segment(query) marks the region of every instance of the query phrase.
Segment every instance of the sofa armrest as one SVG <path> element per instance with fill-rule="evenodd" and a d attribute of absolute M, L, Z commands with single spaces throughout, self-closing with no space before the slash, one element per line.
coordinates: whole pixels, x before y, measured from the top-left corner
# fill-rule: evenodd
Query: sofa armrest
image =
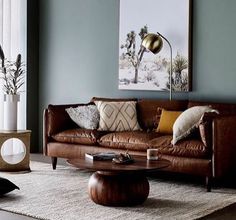
<path fill-rule="evenodd" d="M 46 128 L 47 136 L 50 137 L 53 135 L 65 130 L 75 128 L 79 126 L 71 120 L 65 109 L 71 107 L 85 106 L 90 105 L 94 105 L 94 103 L 87 103 L 85 104 L 76 104 L 56 105 L 48 105 L 47 111 L 45 111 L 46 116 L 47 115 L 45 123 L 46 123 Z"/>
<path fill-rule="evenodd" d="M 44 155 L 47 155 L 47 143 L 51 140 L 51 136 L 54 134 L 58 133 L 58 132 L 73 128 L 78 127 L 70 118 L 65 109 L 71 107 L 83 106 L 85 105 L 92 104 L 94 103 L 89 103 L 87 104 L 78 104 L 58 105 L 48 105 L 47 109 L 44 109 L 43 116 L 43 151 Z"/>
<path fill-rule="evenodd" d="M 224 175 L 229 174 L 233 169 L 235 173 L 236 165 L 236 115 L 230 115 L 226 116 L 219 116 L 213 119 L 212 124 L 212 140 L 213 152 L 212 161 L 213 173 L 213 177 L 220 177 Z"/>
<path fill-rule="evenodd" d="M 43 115 L 43 149 L 44 155 L 47 155 L 47 143 L 52 139 L 52 135 L 65 130 L 76 127 L 77 126 L 70 118 L 65 109 L 71 107 L 76 107 L 79 105 L 48 105 L 48 108 L 44 110 Z"/>
<path fill-rule="evenodd" d="M 214 119 L 215 118 L 219 116 L 219 114 L 215 112 L 205 112 L 201 118 L 199 126 L 199 130 L 201 139 L 205 146 L 211 149 L 212 151 L 212 123 Z"/>
<path fill-rule="evenodd" d="M 76 107 L 80 104 L 62 105 L 53 105 L 49 104 L 47 110 L 47 133 L 48 137 L 52 137 L 51 136 L 67 129 L 70 129 L 76 127 L 76 125 L 70 118 L 65 109 L 71 107 Z"/>

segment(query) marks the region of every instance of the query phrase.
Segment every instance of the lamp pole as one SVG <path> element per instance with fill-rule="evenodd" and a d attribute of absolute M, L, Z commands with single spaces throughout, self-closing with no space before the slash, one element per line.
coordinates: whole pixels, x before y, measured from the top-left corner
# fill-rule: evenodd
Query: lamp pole
<path fill-rule="evenodd" d="M 172 47 L 170 43 L 167 39 L 167 38 L 162 35 L 162 34 L 158 32 L 156 33 L 167 42 L 170 48 L 170 72 L 169 77 L 170 89 L 169 96 L 169 100 L 172 100 L 172 75 L 173 71 L 172 66 Z"/>
<path fill-rule="evenodd" d="M 162 48 L 163 44 L 163 39 L 166 41 L 169 46 L 170 50 L 170 65 L 169 82 L 170 86 L 169 95 L 169 99 L 172 100 L 172 76 L 173 72 L 172 57 L 172 47 L 168 39 L 158 32 L 157 33 L 157 34 L 150 33 L 145 36 L 142 41 L 142 45 L 146 50 L 150 51 L 154 54 L 156 54 L 160 52 Z"/>

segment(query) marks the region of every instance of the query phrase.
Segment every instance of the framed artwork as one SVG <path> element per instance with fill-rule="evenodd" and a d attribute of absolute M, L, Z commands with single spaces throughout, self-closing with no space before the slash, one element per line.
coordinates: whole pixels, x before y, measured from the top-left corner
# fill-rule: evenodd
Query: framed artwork
<path fill-rule="evenodd" d="M 191 64 L 192 28 L 191 14 L 192 8 L 192 0 L 120 0 L 120 12 L 119 35 L 119 89 L 124 90 L 149 90 L 164 91 L 169 90 L 170 58 L 170 46 L 163 40 L 163 47 L 157 55 L 147 51 L 146 50 L 140 58 L 141 44 L 142 40 L 147 33 L 160 33 L 167 38 L 172 47 L 173 56 L 172 61 L 173 68 L 172 69 L 172 91 L 191 91 L 191 81 L 192 77 Z"/>

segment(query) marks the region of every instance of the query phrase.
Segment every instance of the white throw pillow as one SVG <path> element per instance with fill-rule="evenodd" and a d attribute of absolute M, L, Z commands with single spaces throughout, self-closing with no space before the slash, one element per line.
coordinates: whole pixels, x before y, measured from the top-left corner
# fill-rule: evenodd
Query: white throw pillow
<path fill-rule="evenodd" d="M 75 108 L 73 108 L 71 107 L 66 109 L 66 110 L 70 117 L 80 128 L 91 129 L 95 129 L 98 127 L 99 119 L 99 113 L 97 108 L 96 105 L 90 105 L 86 106 L 79 106 Z"/>
<path fill-rule="evenodd" d="M 115 102 L 99 101 L 95 101 L 95 105 L 96 104 L 100 114 L 99 129 L 97 130 L 108 131 L 129 131 L 140 130 L 140 127 L 137 120 L 136 106 L 136 102 L 134 101 Z"/>
<path fill-rule="evenodd" d="M 173 138 L 172 143 L 173 145 L 177 143 L 180 140 L 186 137 L 195 129 L 199 126 L 199 123 L 202 116 L 205 112 L 214 112 L 218 113 L 218 111 L 213 109 L 209 106 L 194 106 L 182 112 L 176 120 L 173 126 Z"/>

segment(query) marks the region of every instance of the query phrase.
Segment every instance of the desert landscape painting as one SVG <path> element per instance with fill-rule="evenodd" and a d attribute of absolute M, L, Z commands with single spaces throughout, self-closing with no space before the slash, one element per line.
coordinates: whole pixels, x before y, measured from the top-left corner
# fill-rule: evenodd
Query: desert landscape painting
<path fill-rule="evenodd" d="M 172 87 L 173 91 L 189 91 L 191 83 L 190 80 L 191 69 L 189 57 L 190 57 L 190 39 L 189 22 L 190 18 L 189 9 L 189 0 L 120 0 L 119 56 L 119 89 L 126 90 L 153 90 L 162 91 L 169 90 L 170 58 L 170 49 L 167 43 L 163 40 L 163 47 L 161 51 L 155 55 L 150 52 L 146 51 L 142 54 L 141 52 L 142 48 L 141 43 L 147 33 L 155 33 L 159 32 L 168 39 L 171 44 L 173 53 L 172 66 Z"/>

